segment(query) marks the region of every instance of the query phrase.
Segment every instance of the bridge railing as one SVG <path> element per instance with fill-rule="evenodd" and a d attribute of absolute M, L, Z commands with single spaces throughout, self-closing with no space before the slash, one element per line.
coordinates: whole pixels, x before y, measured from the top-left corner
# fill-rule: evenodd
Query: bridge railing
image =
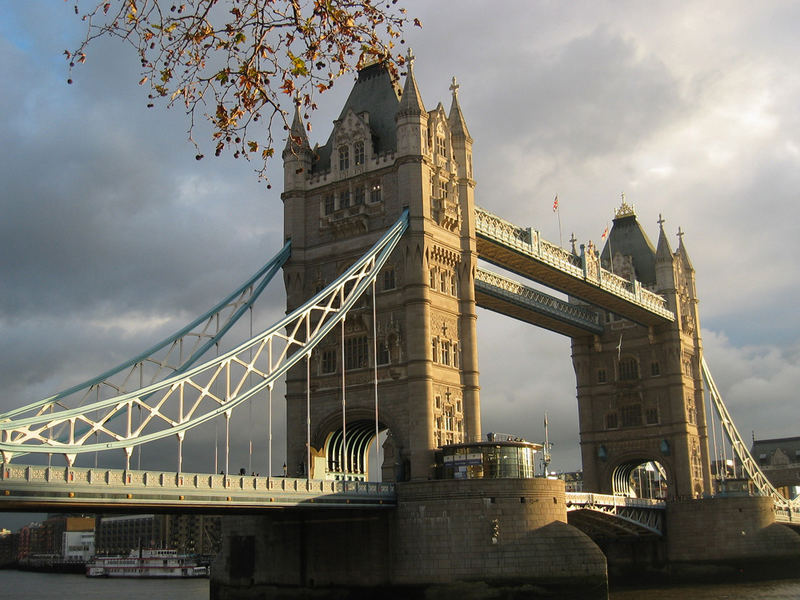
<path fill-rule="evenodd" d="M 475 207 L 476 231 L 486 238 L 550 265 L 572 276 L 598 286 L 602 289 L 643 307 L 668 320 L 674 320 L 674 314 L 669 309 L 665 298 L 642 287 L 638 281 L 630 281 L 600 267 L 599 260 L 595 254 L 588 258 L 585 254 L 579 256 L 555 244 L 541 238 L 539 232 L 530 228 L 521 228 L 481 208 Z M 587 252 L 594 253 L 594 249 Z"/>
<path fill-rule="evenodd" d="M 137 471 L 121 469 L 33 466 L 4 463 L 0 469 L 0 484 L 35 484 L 54 487 L 69 486 L 75 489 L 99 488 L 157 489 L 167 491 L 223 491 L 227 490 L 256 491 L 308 495 L 350 495 L 362 497 L 367 496 L 392 500 L 396 494 L 394 484 L 389 482 L 314 480 L 296 478 L 196 473 L 181 473 L 162 471 Z"/>
<path fill-rule="evenodd" d="M 567 492 L 565 495 L 567 503 L 576 506 L 603 506 L 626 507 L 650 509 L 656 510 L 661 509 L 665 509 L 666 505 L 665 501 L 656 499 L 642 498 L 633 498 L 620 495 L 602 494 L 587 492 Z"/>

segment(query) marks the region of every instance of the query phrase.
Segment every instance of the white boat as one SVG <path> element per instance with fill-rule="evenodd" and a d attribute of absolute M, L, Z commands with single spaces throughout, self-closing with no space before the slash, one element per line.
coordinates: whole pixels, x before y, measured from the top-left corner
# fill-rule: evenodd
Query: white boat
<path fill-rule="evenodd" d="M 118 577 L 141 578 L 181 578 L 206 577 L 210 574 L 207 566 L 198 565 L 194 556 L 179 554 L 173 549 L 140 549 L 131 551 L 130 556 L 95 556 L 86 566 L 86 577 Z"/>

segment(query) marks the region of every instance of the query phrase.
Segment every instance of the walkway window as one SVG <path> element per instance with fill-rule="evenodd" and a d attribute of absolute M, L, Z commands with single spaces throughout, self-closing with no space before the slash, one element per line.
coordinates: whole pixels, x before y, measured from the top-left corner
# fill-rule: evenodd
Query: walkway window
<path fill-rule="evenodd" d="M 340 171 L 344 171 L 348 169 L 350 165 L 349 150 L 348 146 L 341 146 L 339 149 L 339 167 Z"/>
<path fill-rule="evenodd" d="M 366 336 L 360 336 L 345 339 L 345 369 L 354 369 L 366 367 L 368 364 L 368 345 Z"/>
<path fill-rule="evenodd" d="M 350 205 L 350 194 L 349 190 L 340 192 L 340 208 L 348 208 Z"/>
<path fill-rule="evenodd" d="M 363 141 L 357 141 L 354 145 L 354 165 L 360 165 L 364 164 L 365 160 L 365 147 Z"/>

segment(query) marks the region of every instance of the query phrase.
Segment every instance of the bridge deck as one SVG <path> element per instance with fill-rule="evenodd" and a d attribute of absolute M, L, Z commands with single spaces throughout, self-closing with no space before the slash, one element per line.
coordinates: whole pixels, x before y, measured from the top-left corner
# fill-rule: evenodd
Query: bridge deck
<path fill-rule="evenodd" d="M 351 481 L 327 481 L 278 477 L 234 476 L 172 472 L 32 466 L 4 464 L 0 470 L 0 510 L 41 512 L 71 510 L 143 512 L 255 512 L 277 508 L 375 508 L 392 507 L 396 504 L 394 484 Z"/>
<path fill-rule="evenodd" d="M 476 241 L 479 258 L 498 266 L 644 325 L 654 325 L 675 320 L 674 314 L 668 309 L 664 298 L 644 288 L 637 281 L 631 282 L 601 268 L 598 261 L 587 264 L 586 260 L 542 239 L 536 231 L 520 228 L 482 209 L 476 208 Z"/>
<path fill-rule="evenodd" d="M 475 284 L 476 301 L 479 306 L 570 337 L 580 337 L 589 334 L 599 334 L 603 332 L 603 326 L 597 313 L 587 308 L 566 302 L 539 291 L 520 284 L 500 275 L 479 268 L 476 273 Z"/>

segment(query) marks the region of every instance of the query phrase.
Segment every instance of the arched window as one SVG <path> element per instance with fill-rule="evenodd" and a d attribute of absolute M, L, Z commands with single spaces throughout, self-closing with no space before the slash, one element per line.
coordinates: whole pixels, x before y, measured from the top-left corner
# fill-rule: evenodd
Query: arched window
<path fill-rule="evenodd" d="M 354 145 L 354 165 L 360 165 L 364 164 L 365 160 L 365 147 L 363 141 L 357 141 Z"/>
<path fill-rule="evenodd" d="M 345 146 L 339 146 L 339 167 L 340 171 L 348 170 L 350 163 L 349 147 Z"/>

